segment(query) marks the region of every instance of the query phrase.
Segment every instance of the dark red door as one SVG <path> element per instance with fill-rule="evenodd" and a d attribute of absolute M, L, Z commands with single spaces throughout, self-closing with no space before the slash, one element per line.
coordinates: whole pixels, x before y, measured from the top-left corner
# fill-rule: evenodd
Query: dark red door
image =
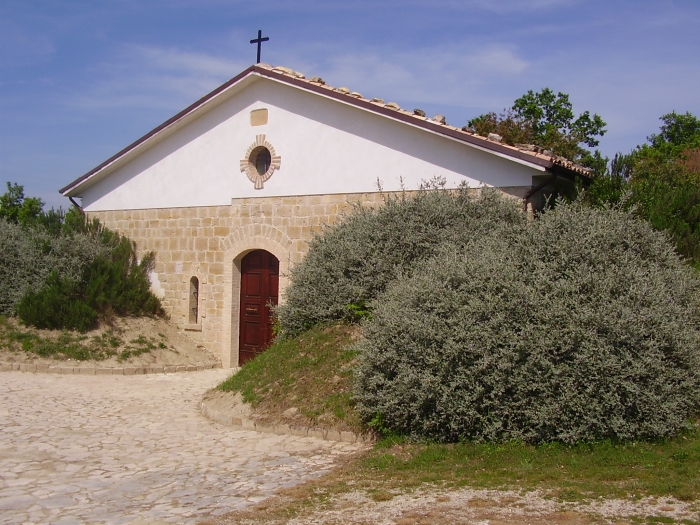
<path fill-rule="evenodd" d="M 240 330 L 239 347 L 239 366 L 267 348 L 272 339 L 272 329 L 273 321 L 272 314 L 269 304 L 277 305 L 278 299 L 279 277 L 279 261 L 275 256 L 265 250 L 256 250 L 249 253 L 242 259 L 241 266 Z"/>

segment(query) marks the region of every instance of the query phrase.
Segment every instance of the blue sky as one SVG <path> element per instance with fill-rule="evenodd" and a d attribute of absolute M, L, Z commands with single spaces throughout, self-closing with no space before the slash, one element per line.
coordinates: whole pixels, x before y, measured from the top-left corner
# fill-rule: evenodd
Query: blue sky
<path fill-rule="evenodd" d="M 57 191 L 195 100 L 255 62 L 255 46 L 248 44 L 260 28 L 271 40 L 263 45 L 262 62 L 290 67 L 309 76 L 321 76 L 332 86 L 344 86 L 370 97 L 380 97 L 410 109 L 417 107 L 446 115 L 449 123 L 462 126 L 471 118 L 488 111 L 500 111 L 529 89 L 549 88 L 569 94 L 576 113 L 586 110 L 600 114 L 609 126 L 600 148 L 605 155 L 628 151 L 658 129 L 660 116 L 673 110 L 700 115 L 700 3 L 696 0 L 460 0 L 377 0 L 373 1 L 293 0 L 0 0 L 0 180 L 24 184 L 26 194 L 43 198 L 50 207 L 69 204 Z"/>

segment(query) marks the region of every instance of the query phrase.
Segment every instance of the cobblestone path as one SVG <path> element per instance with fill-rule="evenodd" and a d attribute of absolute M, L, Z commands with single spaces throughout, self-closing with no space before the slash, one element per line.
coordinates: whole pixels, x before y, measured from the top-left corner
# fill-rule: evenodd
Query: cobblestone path
<path fill-rule="evenodd" d="M 359 450 L 361 445 L 235 430 L 210 421 L 199 414 L 198 404 L 204 391 L 222 381 L 230 372 L 219 369 L 214 370 L 163 375 L 127 376 L 82 376 L 7 372 L 0 374 L 0 524 L 45 524 L 132 523 L 136 524 L 193 523 L 262 500 L 278 488 L 291 486 L 327 471 L 337 456 Z"/>

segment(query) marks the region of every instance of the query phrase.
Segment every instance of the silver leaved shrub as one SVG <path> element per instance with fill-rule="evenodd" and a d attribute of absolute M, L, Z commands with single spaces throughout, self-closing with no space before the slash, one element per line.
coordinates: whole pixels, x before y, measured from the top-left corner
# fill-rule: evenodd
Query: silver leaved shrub
<path fill-rule="evenodd" d="M 97 236 L 80 233 L 64 234 L 56 234 L 40 227 L 28 228 L 0 219 L 0 315 L 13 315 L 16 306 L 25 294 L 30 291 L 37 292 L 43 287 L 49 274 L 54 271 L 62 277 L 78 280 L 83 269 L 99 256 L 108 253 L 110 248 L 101 242 Z"/>
<path fill-rule="evenodd" d="M 498 228 L 472 231 L 467 243 L 443 243 L 430 259 L 417 263 L 408 276 L 392 280 L 372 304 L 372 320 L 365 324 L 356 373 L 355 396 L 360 416 L 381 430 L 444 442 L 467 440 L 498 442 L 517 440 L 532 443 L 555 441 L 569 444 L 604 439 L 619 441 L 665 438 L 681 432 L 700 409 L 700 283 L 697 273 L 681 260 L 665 236 L 626 212 L 611 208 L 594 209 L 578 204 L 561 203 L 528 224 L 502 222 Z"/>
<path fill-rule="evenodd" d="M 410 274 L 415 264 L 434 255 L 442 244 L 461 245 L 474 236 L 479 236 L 491 231 L 500 224 L 522 225 L 527 221 L 520 209 L 520 202 L 504 198 L 496 191 L 488 188 L 478 191 L 463 186 L 455 191 L 445 189 L 435 180 L 418 191 L 386 197 L 384 205 L 376 209 L 357 207 L 337 225 L 326 230 L 311 241 L 309 251 L 302 261 L 290 270 L 290 283 L 285 292 L 285 303 L 275 310 L 283 334 L 291 336 L 299 333 L 318 323 L 341 319 L 356 320 L 369 313 L 363 310 L 396 276 Z"/>

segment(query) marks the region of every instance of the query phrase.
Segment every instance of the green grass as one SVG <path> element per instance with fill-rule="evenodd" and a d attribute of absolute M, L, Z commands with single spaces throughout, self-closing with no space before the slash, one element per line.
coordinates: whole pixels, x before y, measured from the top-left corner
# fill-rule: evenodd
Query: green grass
<path fill-rule="evenodd" d="M 162 341 L 158 342 L 154 337 L 147 338 L 140 334 L 139 337 L 130 341 L 128 345 L 119 354 L 117 358 L 118 362 L 123 362 L 134 356 L 137 356 L 146 353 L 150 353 L 152 349 L 161 348 L 166 348 L 166 345 Z"/>
<path fill-rule="evenodd" d="M 696 431 L 664 443 L 640 443 L 621 445 L 598 443 L 570 447 L 554 444 L 535 446 L 513 443 L 498 445 L 463 443 L 451 445 L 433 444 L 412 444 L 400 439 L 383 439 L 368 452 L 350 460 L 323 477 L 288 490 L 277 499 L 266 502 L 257 508 L 232 515 L 231 523 L 239 523 L 235 517 L 245 518 L 245 523 L 286 523 L 289 518 L 299 518 L 325 509 L 343 493 L 358 492 L 377 502 L 391 500 L 395 495 L 423 488 L 449 490 L 464 487 L 490 489 L 510 489 L 520 493 L 538 490 L 542 496 L 557 502 L 583 502 L 601 498 L 637 499 L 648 496 L 661 502 L 670 497 L 692 502 L 696 509 L 700 500 L 700 431 Z M 696 521 L 658 516 L 634 516 L 619 522 L 637 524 L 670 523 L 698 525 Z M 586 520 L 581 513 L 567 519 L 552 512 L 553 523 L 600 523 L 597 519 Z M 519 523 L 517 519 L 507 523 Z"/>
<path fill-rule="evenodd" d="M 600 496 L 613 497 L 672 496 L 684 501 L 700 500 L 700 430 L 696 430 L 672 440 L 656 443 L 615 444 L 607 442 L 583 444 L 575 447 L 553 444 L 535 446 L 513 443 L 496 445 L 468 443 L 449 445 L 427 444 L 412 444 L 400 439 L 385 439 L 355 466 L 381 484 L 406 487 L 420 483 L 436 483 L 452 487 L 467 486 L 489 488 L 541 489 L 562 500 L 577 500 Z"/>
<path fill-rule="evenodd" d="M 362 428 L 353 406 L 350 391 L 352 368 L 356 354 L 351 346 L 357 333 L 357 327 L 340 324 L 313 328 L 297 337 L 273 343 L 269 349 L 244 365 L 240 371 L 216 388 L 221 391 L 240 392 L 244 401 L 251 404 L 258 412 L 276 420 L 322 426 L 333 429 L 358 431 Z M 287 416 L 282 414 L 289 409 L 296 409 L 296 414 Z"/>
<path fill-rule="evenodd" d="M 363 491 L 373 499 L 426 485 L 448 489 L 462 487 L 537 490 L 558 501 L 581 501 L 600 497 L 609 498 L 673 497 L 683 501 L 700 502 L 700 429 L 692 430 L 672 440 L 621 444 L 609 442 L 586 443 L 571 447 L 556 443 L 534 446 L 520 443 L 486 444 L 468 442 L 452 444 L 415 443 L 401 437 L 387 437 L 365 453 L 324 477 L 297 488 L 297 502 L 285 503 L 274 511 L 290 515 L 320 504 L 340 493 L 357 490 Z M 350 394 L 352 368 L 356 355 L 351 346 L 355 336 L 354 328 L 342 325 L 315 328 L 296 338 L 276 343 L 267 351 L 245 365 L 240 371 L 218 387 L 221 391 L 241 392 L 243 399 L 254 407 L 274 416 L 294 407 L 310 422 L 337 429 L 339 422 L 357 432 L 365 430 L 355 413 Z M 668 517 L 641 517 L 639 523 L 665 523 Z"/>
<path fill-rule="evenodd" d="M 463 443 L 450 445 L 436 444 L 415 444 L 399 438 L 385 438 L 367 452 L 349 460 L 325 476 L 288 490 L 275 500 L 269 500 L 254 509 L 233 514 L 230 523 L 285 523 L 292 518 L 301 518 L 314 512 L 323 512 L 343 493 L 358 492 L 375 501 L 391 500 L 395 495 L 423 488 L 429 491 L 467 487 L 481 489 L 510 489 L 520 493 L 538 490 L 542 496 L 556 502 L 585 502 L 601 498 L 636 499 L 650 497 L 662 503 L 670 497 L 693 503 L 696 511 L 700 503 L 700 429 L 672 440 L 658 443 L 633 443 L 627 444 L 595 443 L 569 447 L 557 444 L 535 446 L 512 443 L 498 445 Z M 611 522 L 642 524 L 663 523 L 699 525 L 697 521 L 653 516 L 636 516 Z M 551 515 L 552 523 L 570 524 L 601 523 L 596 517 L 577 514 L 568 518 L 560 516 L 555 509 Z M 506 523 L 519 523 L 517 518 Z"/>

